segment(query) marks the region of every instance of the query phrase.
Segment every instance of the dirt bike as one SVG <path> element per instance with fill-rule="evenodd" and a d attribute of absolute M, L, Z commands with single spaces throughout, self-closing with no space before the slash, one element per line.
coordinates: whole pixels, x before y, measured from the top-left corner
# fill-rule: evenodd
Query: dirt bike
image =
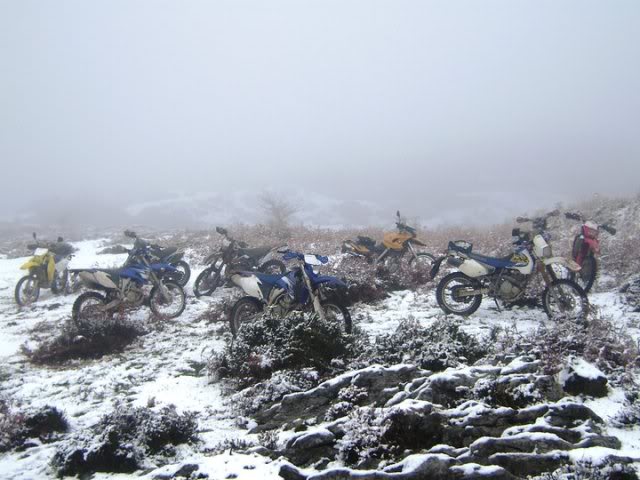
<path fill-rule="evenodd" d="M 574 213 L 568 212 L 564 214 L 566 218 L 583 222 L 581 226 L 580 231 L 574 238 L 572 249 L 572 257 L 582 268 L 577 274 L 573 273 L 570 277 L 583 288 L 585 292 L 589 292 L 593 285 L 597 276 L 599 267 L 597 261 L 597 257 L 600 253 L 599 231 L 603 230 L 612 235 L 616 235 L 616 229 L 612 226 L 608 224 L 598 224 L 592 221 L 586 220 L 580 213 Z"/>
<path fill-rule="evenodd" d="M 398 210 L 396 225 L 398 231 L 385 233 L 382 241 L 379 245 L 372 237 L 358 236 L 357 240 L 345 240 L 342 245 L 341 251 L 356 257 L 364 258 L 376 267 L 380 266 L 389 271 L 397 270 L 406 253 L 409 257 L 407 262 L 412 269 L 423 269 L 427 272 L 431 271 L 435 258 L 431 253 L 418 251 L 416 247 L 423 247 L 427 245 L 418 239 L 416 229 L 406 224 L 402 219 Z"/>
<path fill-rule="evenodd" d="M 335 296 L 335 289 L 346 289 L 347 285 L 336 277 L 321 275 L 315 272 L 313 267 L 328 263 L 328 258 L 320 255 L 305 254 L 289 251 L 282 251 L 285 260 L 297 260 L 300 265 L 284 275 L 271 275 L 255 272 L 236 272 L 231 277 L 232 282 L 243 290 L 248 295 L 239 299 L 232 308 L 230 318 L 230 329 L 235 336 L 242 324 L 251 320 L 266 308 L 272 313 L 282 317 L 296 310 L 314 312 L 324 319 L 330 319 L 340 323 L 346 333 L 351 333 L 352 327 L 351 317 L 348 308 Z"/>
<path fill-rule="evenodd" d="M 190 265 L 183 259 L 184 255 L 184 251 L 179 251 L 177 247 L 162 247 L 139 238 L 135 232 L 127 230 L 123 233 L 128 237 L 134 239 L 134 246 L 133 250 L 138 251 L 144 247 L 149 247 L 146 254 L 150 263 L 166 263 L 171 265 L 175 268 L 165 273 L 168 277 L 166 280 L 172 281 L 183 287 L 188 283 L 191 275 Z M 130 256 L 125 262 L 124 267 L 137 261 Z"/>
<path fill-rule="evenodd" d="M 112 314 L 121 307 L 134 308 L 141 306 L 148 300 L 149 306 L 155 315 L 165 318 L 175 318 L 183 313 L 186 303 L 186 296 L 182 286 L 177 283 L 165 280 L 165 273 L 177 270 L 172 265 L 164 263 L 152 263 L 148 262 L 150 246 L 146 245 L 133 250 L 131 255 L 140 263 L 132 263 L 119 269 L 87 269 L 79 272 L 80 279 L 90 291 L 81 294 L 73 304 L 72 317 L 75 322 L 79 322 L 89 319 L 103 319 Z M 148 286 L 153 286 L 147 296 Z"/>
<path fill-rule="evenodd" d="M 198 275 L 194 284 L 194 294 L 198 297 L 210 295 L 220 286 L 225 284 L 229 273 L 236 270 L 255 270 L 263 273 L 282 274 L 286 271 L 285 263 L 277 259 L 269 258 L 279 249 L 284 247 L 268 247 L 248 248 L 247 244 L 229 237 L 227 229 L 216 227 L 216 232 L 223 236 L 223 244 L 222 248 L 205 259 L 205 264 L 210 265 Z"/>
<path fill-rule="evenodd" d="M 36 243 L 28 245 L 29 250 L 34 251 L 34 256 L 21 266 L 21 270 L 27 270 L 28 274 L 24 276 L 17 282 L 14 294 L 16 302 L 19 306 L 25 306 L 38 301 L 41 289 L 50 289 L 55 294 L 65 292 L 69 275 L 67 268 L 72 257 L 73 247 L 59 238 L 58 242 L 42 243 L 38 242 L 35 232 L 33 236 Z"/>
<path fill-rule="evenodd" d="M 551 248 L 541 230 L 545 228 L 548 215 L 533 220 L 519 219 L 523 221 L 532 221 L 538 231 L 522 231 L 518 228 L 512 230 L 514 252 L 504 257 L 490 257 L 472 252 L 472 243 L 464 241 L 449 242 L 448 248 L 447 263 L 459 270 L 442 278 L 437 287 L 436 296 L 439 305 L 445 313 L 467 316 L 475 312 L 480 306 L 484 294 L 493 297 L 499 310 L 498 299 L 508 305 L 518 301 L 523 297 L 535 275 L 540 274 L 546 286 L 542 294 L 542 305 L 548 316 L 553 319 L 563 316 L 578 319 L 584 319 L 588 312 L 589 304 L 584 290 L 571 279 L 557 279 L 553 273 L 553 265 L 559 265 L 576 273 L 581 267 L 573 260 L 553 256 Z"/>

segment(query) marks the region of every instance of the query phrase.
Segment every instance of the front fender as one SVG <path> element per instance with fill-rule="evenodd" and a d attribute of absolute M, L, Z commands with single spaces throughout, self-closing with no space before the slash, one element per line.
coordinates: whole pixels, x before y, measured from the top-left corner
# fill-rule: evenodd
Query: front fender
<path fill-rule="evenodd" d="M 553 265 L 554 264 L 558 264 L 563 266 L 574 272 L 580 271 L 581 266 L 572 259 L 567 259 L 563 257 L 551 257 L 549 258 L 544 258 L 542 261 L 545 266 Z"/>

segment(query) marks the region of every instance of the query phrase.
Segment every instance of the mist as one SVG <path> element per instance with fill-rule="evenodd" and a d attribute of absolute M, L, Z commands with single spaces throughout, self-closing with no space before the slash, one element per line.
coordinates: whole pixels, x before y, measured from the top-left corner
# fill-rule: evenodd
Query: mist
<path fill-rule="evenodd" d="M 638 192 L 640 145 L 640 3 L 633 1 L 537 1 L 293 1 L 52 1 L 0 2 L 0 156 L 3 183 L 0 192 L 0 217 L 90 223 L 126 221 L 139 204 L 158 202 L 165 209 L 176 199 L 192 207 L 194 198 L 210 198 L 198 207 L 212 219 L 256 220 L 249 213 L 241 219 L 237 204 L 258 202 L 259 193 L 268 190 L 306 209 L 308 196 L 327 207 L 308 220 L 320 225 L 336 223 L 332 213 L 351 201 L 376 211 L 368 221 L 378 222 L 399 209 L 428 223 L 495 222 L 517 213 L 594 195 L 626 195 Z M 170 213 L 154 217 L 155 223 L 182 222 Z M 233 206 L 219 199 L 237 198 Z M 144 211 L 135 220 L 144 222 Z"/>

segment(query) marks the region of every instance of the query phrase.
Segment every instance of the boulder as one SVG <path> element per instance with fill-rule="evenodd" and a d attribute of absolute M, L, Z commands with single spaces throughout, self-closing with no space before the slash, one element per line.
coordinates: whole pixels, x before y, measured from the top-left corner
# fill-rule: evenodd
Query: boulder
<path fill-rule="evenodd" d="M 608 391 L 607 386 L 608 380 L 602 372 L 593 365 L 580 358 L 573 358 L 567 365 L 560 374 L 560 382 L 563 387 L 564 391 L 572 395 L 586 395 L 596 397 L 604 397 L 608 395 Z"/>

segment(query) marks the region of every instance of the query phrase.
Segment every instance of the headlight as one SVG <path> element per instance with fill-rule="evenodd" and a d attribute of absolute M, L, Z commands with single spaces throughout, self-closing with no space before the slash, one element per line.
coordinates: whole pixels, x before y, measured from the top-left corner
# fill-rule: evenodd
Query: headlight
<path fill-rule="evenodd" d="M 544 247 L 543 248 L 542 253 L 544 258 L 550 258 L 552 255 L 552 250 L 550 246 L 548 245 Z"/>

